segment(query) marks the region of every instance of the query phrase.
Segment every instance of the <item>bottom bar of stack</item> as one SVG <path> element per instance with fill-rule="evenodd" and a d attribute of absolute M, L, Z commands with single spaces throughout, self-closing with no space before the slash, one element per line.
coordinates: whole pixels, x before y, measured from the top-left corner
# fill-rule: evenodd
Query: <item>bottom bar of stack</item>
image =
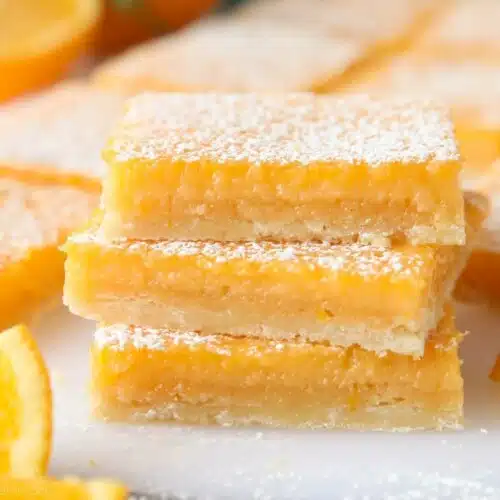
<path fill-rule="evenodd" d="M 357 346 L 339 347 L 321 343 L 311 343 L 301 340 L 282 342 L 265 339 L 224 335 L 206 336 L 196 333 L 118 325 L 104 326 L 96 332 L 92 351 L 94 414 L 103 419 L 139 421 L 154 420 L 175 421 L 187 424 L 250 425 L 264 425 L 272 427 L 337 428 L 404 431 L 422 429 L 460 428 L 462 421 L 463 389 L 458 348 L 462 335 L 456 331 L 450 306 L 437 329 L 428 336 L 424 356 L 420 358 L 388 352 L 382 354 L 365 350 Z"/>

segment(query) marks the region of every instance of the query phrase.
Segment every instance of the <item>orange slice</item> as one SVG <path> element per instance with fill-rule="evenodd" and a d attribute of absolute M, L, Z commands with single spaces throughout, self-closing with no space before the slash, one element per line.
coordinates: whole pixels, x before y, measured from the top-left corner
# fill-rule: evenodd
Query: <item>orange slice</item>
<path fill-rule="evenodd" d="M 105 480 L 97 480 L 84 483 L 76 479 L 57 480 L 46 478 L 42 478 L 22 479 L 0 476 L 0 499 L 19 500 L 122 500 L 126 499 L 126 489 L 121 485 L 117 483 Z"/>
<path fill-rule="evenodd" d="M 52 422 L 52 399 L 48 373 L 41 355 L 28 329 L 23 326 L 17 326 L 0 333 L 0 476 L 7 474 L 25 477 L 40 475 L 46 472 L 51 446 Z"/>
<path fill-rule="evenodd" d="M 101 0 L 16 0 L 0 2 L 0 86 L 0 101 L 13 97 L 19 94 L 39 88 L 58 80 L 85 51 L 91 40 L 99 20 Z"/>

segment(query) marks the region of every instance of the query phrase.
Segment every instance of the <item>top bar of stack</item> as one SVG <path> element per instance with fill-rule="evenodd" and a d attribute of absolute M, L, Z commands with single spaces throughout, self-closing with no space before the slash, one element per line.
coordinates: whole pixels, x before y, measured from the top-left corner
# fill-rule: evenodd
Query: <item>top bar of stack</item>
<path fill-rule="evenodd" d="M 125 116 L 103 155 L 109 166 L 109 174 L 104 182 L 102 231 L 106 238 L 248 241 L 266 239 L 282 241 L 327 240 L 341 242 L 374 242 L 388 244 L 395 240 L 404 240 L 414 244 L 464 245 L 465 241 L 463 198 L 459 183 L 460 166 L 452 125 L 446 111 L 431 103 L 398 99 L 373 101 L 364 96 L 337 98 L 304 93 L 288 95 L 145 94 L 131 99 Z"/>

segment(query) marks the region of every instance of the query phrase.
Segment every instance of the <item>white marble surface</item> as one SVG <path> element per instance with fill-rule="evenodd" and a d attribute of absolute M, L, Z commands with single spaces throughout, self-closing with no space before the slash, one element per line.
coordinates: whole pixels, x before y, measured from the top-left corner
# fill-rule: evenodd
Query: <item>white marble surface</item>
<path fill-rule="evenodd" d="M 500 384 L 494 384 L 487 379 L 487 374 L 500 347 L 500 312 L 495 313 L 480 307 L 460 306 L 459 311 L 459 327 L 471 331 L 462 348 L 466 386 L 466 430 L 462 432 L 402 434 L 247 430 L 188 428 L 163 425 L 137 426 L 94 423 L 88 417 L 88 351 L 94 324 L 73 317 L 62 308 L 45 316 L 35 331 L 52 373 L 55 396 L 55 439 L 51 473 L 56 475 L 109 476 L 120 478 L 133 488 L 148 492 L 163 492 L 196 499 L 384 499 L 500 499 Z"/>

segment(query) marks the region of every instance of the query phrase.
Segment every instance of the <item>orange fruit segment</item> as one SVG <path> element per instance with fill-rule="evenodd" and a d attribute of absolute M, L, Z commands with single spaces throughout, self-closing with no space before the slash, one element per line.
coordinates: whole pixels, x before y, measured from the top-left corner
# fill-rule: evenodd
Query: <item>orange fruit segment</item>
<path fill-rule="evenodd" d="M 85 51 L 95 31 L 100 15 L 100 0 L 18 0 L 0 2 L 0 75 L 0 101 L 13 97 L 24 92 L 31 91 L 49 84 L 59 79 Z"/>
<path fill-rule="evenodd" d="M 22 477 L 37 476 L 46 472 L 52 442 L 52 399 L 48 373 L 42 357 L 32 336 L 25 326 L 19 325 L 0 333 L 0 477 L 6 474 Z"/>
<path fill-rule="evenodd" d="M 126 499 L 126 489 L 118 483 L 105 480 L 97 480 L 84 483 L 76 479 L 70 479 L 58 480 L 47 478 L 41 478 L 23 479 L 0 476 L 0 499 L 19 500 L 122 500 Z"/>

